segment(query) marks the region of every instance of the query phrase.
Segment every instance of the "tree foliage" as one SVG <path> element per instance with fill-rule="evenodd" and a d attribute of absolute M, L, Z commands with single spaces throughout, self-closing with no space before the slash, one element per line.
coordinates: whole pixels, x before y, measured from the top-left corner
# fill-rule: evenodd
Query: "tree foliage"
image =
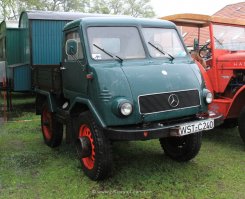
<path fill-rule="evenodd" d="M 60 11 L 73 11 L 94 13 L 111 14 L 130 15 L 136 17 L 153 17 L 155 14 L 151 5 L 150 4 L 150 0 L 0 0 L 0 11 L 1 15 L 0 18 L 12 20 L 17 20 L 20 13 L 24 10 L 39 10 Z"/>
<path fill-rule="evenodd" d="M 111 14 L 115 14 L 130 15 L 136 17 L 151 17 L 155 16 L 155 14 L 152 7 L 149 3 L 150 3 L 150 0 L 94 0 L 90 5 L 89 13 L 90 12 L 94 13 Z"/>

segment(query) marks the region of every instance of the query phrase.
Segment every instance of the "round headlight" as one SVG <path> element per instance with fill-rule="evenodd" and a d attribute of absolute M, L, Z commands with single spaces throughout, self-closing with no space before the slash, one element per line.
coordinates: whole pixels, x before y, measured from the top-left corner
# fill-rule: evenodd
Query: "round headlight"
<path fill-rule="evenodd" d="M 213 96 L 211 92 L 209 90 L 206 94 L 206 103 L 210 104 L 210 102 L 211 104 L 213 100 Z"/>
<path fill-rule="evenodd" d="M 122 115 L 127 116 L 131 114 L 133 110 L 132 104 L 128 102 L 125 102 L 121 104 L 119 108 L 120 108 L 120 111 Z"/>

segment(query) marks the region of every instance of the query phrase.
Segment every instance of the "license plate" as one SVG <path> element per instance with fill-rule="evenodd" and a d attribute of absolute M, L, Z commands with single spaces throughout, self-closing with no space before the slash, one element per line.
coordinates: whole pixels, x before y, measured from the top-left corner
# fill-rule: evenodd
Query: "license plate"
<path fill-rule="evenodd" d="M 214 120 L 212 119 L 207 119 L 209 120 L 204 120 L 199 122 L 187 123 L 184 124 L 176 127 L 175 130 L 177 130 L 177 134 L 178 136 L 182 136 L 194 133 L 203 131 L 210 130 L 214 128 Z"/>

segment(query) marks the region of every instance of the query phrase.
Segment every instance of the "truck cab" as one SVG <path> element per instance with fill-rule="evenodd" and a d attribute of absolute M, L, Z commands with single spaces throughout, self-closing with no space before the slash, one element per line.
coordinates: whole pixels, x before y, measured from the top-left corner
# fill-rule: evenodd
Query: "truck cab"
<path fill-rule="evenodd" d="M 69 23 L 64 27 L 63 44 L 63 55 L 60 68 L 60 85 L 53 90 L 51 86 L 42 87 L 43 83 L 36 87 L 37 97 L 37 113 L 41 113 L 41 120 L 42 130 L 45 142 L 48 146 L 53 147 L 60 145 L 63 132 L 62 128 L 64 124 L 68 127 L 66 133 L 66 138 L 72 138 L 75 142 L 84 173 L 95 181 L 107 177 L 111 170 L 112 157 L 110 143 L 113 141 L 158 139 L 166 155 L 177 161 L 188 161 L 197 155 L 201 145 L 201 132 L 211 129 L 220 124 L 222 116 L 208 110 L 208 106 L 212 101 L 213 95 L 206 87 L 201 73 L 198 66 L 191 58 L 175 25 L 171 22 L 159 20 L 137 19 L 130 17 L 86 17 Z"/>
<path fill-rule="evenodd" d="M 173 21 L 178 26 L 179 26 L 183 33 L 187 31 L 189 32 L 184 39 L 189 47 L 196 52 L 201 59 L 204 60 L 206 66 L 205 71 L 199 62 L 200 69 L 203 71 L 203 75 L 208 89 L 214 93 L 214 100 L 209 106 L 209 110 L 215 111 L 224 115 L 224 125 L 227 127 L 234 127 L 238 125 L 240 134 L 243 141 L 245 142 L 245 83 L 245 20 L 241 19 L 235 19 L 223 17 L 192 14 L 179 14 L 163 17 L 161 19 Z M 197 38 L 196 47 L 195 46 L 193 40 Z M 190 44 L 190 38 L 192 38 L 192 44 Z"/>

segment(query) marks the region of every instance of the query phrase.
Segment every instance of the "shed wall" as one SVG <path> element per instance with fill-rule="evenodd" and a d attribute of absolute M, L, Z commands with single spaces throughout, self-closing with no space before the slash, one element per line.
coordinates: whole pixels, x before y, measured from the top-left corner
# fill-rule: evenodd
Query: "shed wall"
<path fill-rule="evenodd" d="M 7 33 L 6 48 L 6 54 L 8 65 L 11 65 L 16 64 L 21 62 L 20 55 L 20 30 L 18 29 L 7 29 Z"/>
<path fill-rule="evenodd" d="M 62 31 L 65 24 L 69 22 L 70 21 L 64 21 L 38 20 L 33 20 L 32 22 L 31 20 L 32 32 L 32 39 L 31 37 L 32 43 L 32 64 L 34 65 L 38 65 L 59 64 L 61 60 L 62 50 L 62 39 L 63 31 Z"/>

